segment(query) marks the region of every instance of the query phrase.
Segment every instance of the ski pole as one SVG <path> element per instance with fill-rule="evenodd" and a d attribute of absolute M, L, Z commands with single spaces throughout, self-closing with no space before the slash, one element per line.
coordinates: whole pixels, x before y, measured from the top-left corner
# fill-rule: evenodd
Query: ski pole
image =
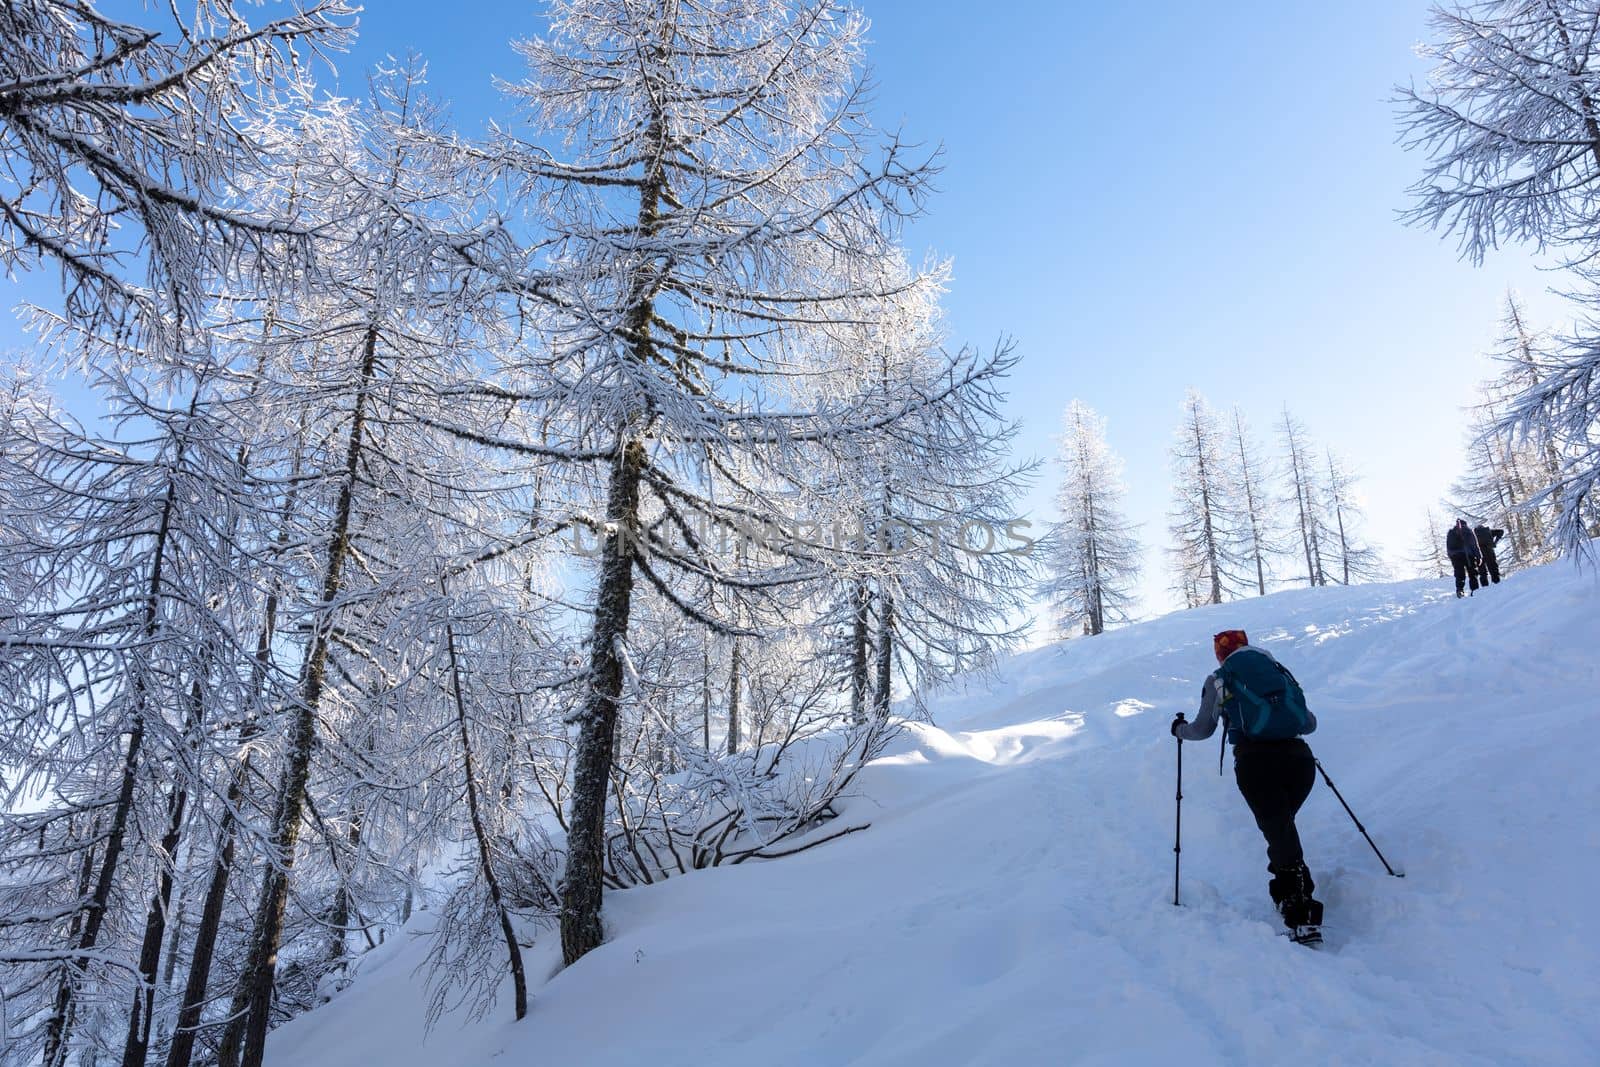
<path fill-rule="evenodd" d="M 1395 871 L 1389 864 L 1373 840 L 1343 797 L 1319 760 L 1314 759 L 1315 766 L 1349 815 L 1359 831 L 1367 841 L 1384 866 L 1388 874 L 1395 877 L 1404 877 L 1404 873 Z"/>
<path fill-rule="evenodd" d="M 1173 902 L 1174 906 L 1180 906 L 1179 893 L 1179 875 L 1181 860 L 1181 808 L 1182 794 L 1181 790 L 1182 772 L 1182 748 L 1183 740 L 1180 736 L 1177 740 L 1177 780 L 1175 834 L 1174 898 Z"/>

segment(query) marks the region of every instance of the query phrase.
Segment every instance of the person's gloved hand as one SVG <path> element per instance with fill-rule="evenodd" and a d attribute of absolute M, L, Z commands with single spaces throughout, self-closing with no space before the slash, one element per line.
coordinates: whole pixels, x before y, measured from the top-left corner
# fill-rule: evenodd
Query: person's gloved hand
<path fill-rule="evenodd" d="M 1178 727 L 1186 723 L 1186 719 L 1184 713 L 1180 712 L 1175 717 L 1169 730 L 1174 737 L 1178 736 Z"/>

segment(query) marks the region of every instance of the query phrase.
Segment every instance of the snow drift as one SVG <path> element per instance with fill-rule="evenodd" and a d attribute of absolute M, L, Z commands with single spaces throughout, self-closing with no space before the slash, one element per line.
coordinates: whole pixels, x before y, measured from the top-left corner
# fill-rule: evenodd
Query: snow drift
<path fill-rule="evenodd" d="M 1523 573 L 1459 603 L 1442 581 L 1297 591 L 1171 615 L 1143 625 L 1016 655 L 994 680 L 935 700 L 938 727 L 914 726 L 901 746 L 866 770 L 840 817 L 872 828 L 781 861 L 719 868 L 607 897 L 608 943 L 561 973 L 553 936 L 529 954 L 533 999 L 528 1019 L 512 1025 L 506 997 L 481 1024 L 450 1017 L 424 1034 L 423 945 L 402 935 L 366 958 L 355 983 L 328 1005 L 272 1033 L 267 1060 L 277 1067 L 412 1067 L 501 1063 L 716 1064 L 1240 1063 L 1589 1064 L 1600 1062 L 1600 953 L 1594 894 L 1600 860 L 1599 605 L 1595 577 L 1563 563 Z M 1320 779 L 1299 822 L 1327 915 L 1326 946 L 1307 950 L 1281 938 L 1267 896 L 1264 845 L 1213 744 L 1185 744 L 1183 907 L 1172 907 L 1175 746 L 1166 722 L 1195 705 L 1214 630 L 1241 626 L 1296 671 L 1321 722 L 1312 747 L 1403 879 L 1390 878 Z"/>

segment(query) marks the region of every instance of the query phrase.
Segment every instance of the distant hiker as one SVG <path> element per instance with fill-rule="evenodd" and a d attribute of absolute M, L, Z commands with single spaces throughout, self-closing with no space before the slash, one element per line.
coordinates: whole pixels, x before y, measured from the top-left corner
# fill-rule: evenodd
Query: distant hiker
<path fill-rule="evenodd" d="M 1481 553 L 1478 575 L 1480 585 L 1487 586 L 1491 581 L 1495 584 L 1500 583 L 1500 574 L 1496 554 L 1496 545 L 1504 534 L 1504 529 L 1492 529 L 1481 523 L 1473 531 Z"/>
<path fill-rule="evenodd" d="M 1220 667 L 1203 682 L 1200 707 L 1192 723 L 1179 712 L 1171 726 L 1172 735 L 1184 740 L 1203 740 L 1213 735 L 1220 717 L 1226 724 L 1226 740 L 1234 746 L 1236 782 L 1267 842 L 1269 893 L 1284 922 L 1297 940 L 1320 940 L 1323 905 L 1313 898 L 1314 882 L 1305 861 L 1294 818 L 1315 783 L 1315 764 L 1312 751 L 1300 736 L 1315 731 L 1317 721 L 1308 708 L 1300 684 L 1268 651 L 1250 645 L 1244 630 L 1227 630 L 1214 635 L 1214 651 Z"/>
<path fill-rule="evenodd" d="M 1454 572 L 1456 597 L 1462 597 L 1465 583 L 1470 582 L 1470 590 L 1475 593 L 1479 585 L 1478 570 L 1482 562 L 1482 552 L 1475 534 L 1464 518 L 1459 518 L 1446 536 L 1446 550 Z"/>

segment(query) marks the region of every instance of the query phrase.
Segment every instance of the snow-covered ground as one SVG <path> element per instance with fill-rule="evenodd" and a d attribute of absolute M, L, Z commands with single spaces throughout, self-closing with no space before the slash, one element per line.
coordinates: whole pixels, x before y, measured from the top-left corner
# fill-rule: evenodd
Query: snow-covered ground
<path fill-rule="evenodd" d="M 842 817 L 873 828 L 787 859 L 706 872 L 607 897 L 608 944 L 554 977 L 554 938 L 532 951 L 533 999 L 528 1019 L 512 1024 L 508 991 L 483 1023 L 449 1016 L 425 1036 L 420 945 L 400 937 L 367 958 L 355 983 L 327 1006 L 273 1033 L 267 1050 L 273 1067 L 414 1067 L 463 1064 L 1600 1064 L 1600 713 L 1600 588 L 1593 577 L 1562 564 L 1524 573 L 1459 603 L 1441 581 L 1301 591 L 1177 614 L 1099 637 L 1028 651 L 1005 664 L 995 685 L 944 696 L 935 706 L 939 728 L 917 727 L 896 752 L 868 769 Z M 1213 744 L 1185 744 L 1183 907 L 1172 907 L 1175 746 L 1166 729 L 1173 712 L 1193 710 L 1215 630 L 1242 626 L 1296 671 L 1320 720 L 1312 747 L 1403 879 L 1390 878 L 1321 779 L 1298 820 L 1327 914 L 1326 946 L 1308 950 L 1279 937 L 1267 896 L 1264 846 Z"/>

